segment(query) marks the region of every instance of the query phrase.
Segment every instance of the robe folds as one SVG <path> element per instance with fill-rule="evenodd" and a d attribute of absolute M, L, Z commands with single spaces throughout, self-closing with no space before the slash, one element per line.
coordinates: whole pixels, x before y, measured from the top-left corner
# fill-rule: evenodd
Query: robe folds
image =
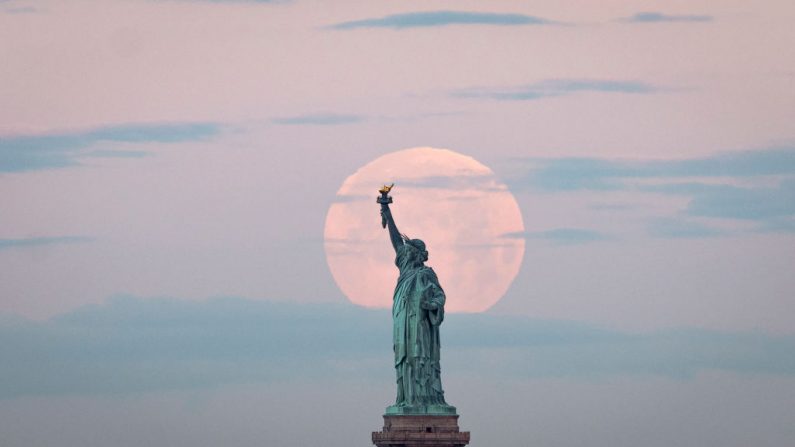
<path fill-rule="evenodd" d="M 396 405 L 403 406 L 436 405 L 445 403 L 440 376 L 440 351 L 439 326 L 444 318 L 445 294 L 434 271 L 429 267 L 422 265 L 409 265 L 407 251 L 413 248 L 404 245 L 398 249 L 396 263 L 400 272 L 393 299 L 393 346 L 398 389 Z"/>

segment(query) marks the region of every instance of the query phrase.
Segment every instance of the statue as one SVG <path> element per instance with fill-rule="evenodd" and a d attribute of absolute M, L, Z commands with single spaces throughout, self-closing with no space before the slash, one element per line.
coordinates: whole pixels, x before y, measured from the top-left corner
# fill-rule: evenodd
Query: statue
<path fill-rule="evenodd" d="M 394 184 L 378 190 L 381 194 L 376 201 L 381 205 L 382 227 L 388 228 L 391 241 L 396 253 L 396 264 L 399 270 L 399 276 L 393 298 L 393 340 L 394 358 L 397 380 L 397 395 L 395 405 L 387 408 L 386 414 L 455 414 L 455 408 L 446 403 L 440 377 L 440 350 L 439 327 L 444 318 L 445 294 L 433 269 L 423 264 L 429 259 L 423 240 L 410 238 L 398 230 L 389 208 L 392 198 L 388 195 Z"/>

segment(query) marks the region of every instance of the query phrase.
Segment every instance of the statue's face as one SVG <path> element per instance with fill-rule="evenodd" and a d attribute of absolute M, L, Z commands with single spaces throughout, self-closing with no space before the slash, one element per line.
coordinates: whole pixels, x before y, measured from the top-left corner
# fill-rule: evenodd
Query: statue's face
<path fill-rule="evenodd" d="M 418 263 L 422 263 L 428 260 L 428 253 L 426 249 L 423 241 L 418 239 L 412 239 L 408 245 L 411 247 L 412 258 Z"/>
<path fill-rule="evenodd" d="M 410 245 L 420 251 L 424 251 L 426 250 L 426 246 L 424 242 L 422 240 L 418 239 L 411 239 L 410 241 Z"/>

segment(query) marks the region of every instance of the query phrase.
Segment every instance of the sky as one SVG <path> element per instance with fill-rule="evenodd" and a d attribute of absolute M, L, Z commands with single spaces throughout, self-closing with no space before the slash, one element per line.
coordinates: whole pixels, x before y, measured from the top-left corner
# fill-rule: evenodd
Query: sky
<path fill-rule="evenodd" d="M 344 180 L 378 157 L 412 147 L 447 148 L 486 165 L 517 200 L 525 230 L 500 236 L 525 242 L 522 266 L 502 299 L 484 313 L 449 313 L 442 328 L 442 375 L 448 401 L 459 409 L 461 428 L 472 432 L 472 445 L 619 446 L 781 446 L 795 438 L 795 134 L 791 125 L 795 112 L 795 6 L 790 2 L 609 0 L 600 2 L 223 0 L 0 0 L 0 366 L 0 446 L 239 446 L 370 445 L 370 432 L 380 429 L 382 410 L 394 400 L 389 311 L 352 305 L 334 281 L 324 250 L 324 224 Z"/>

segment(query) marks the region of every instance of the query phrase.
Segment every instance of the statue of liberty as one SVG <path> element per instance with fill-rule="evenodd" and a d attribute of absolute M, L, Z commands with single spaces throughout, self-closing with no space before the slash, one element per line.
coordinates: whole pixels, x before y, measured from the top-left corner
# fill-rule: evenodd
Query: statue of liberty
<path fill-rule="evenodd" d="M 395 405 L 387 408 L 386 414 L 455 414 L 456 409 L 445 402 L 440 375 L 440 350 L 439 327 L 444 318 L 445 294 L 434 271 L 423 263 L 428 260 L 428 252 L 423 240 L 410 238 L 398 230 L 389 207 L 393 199 L 387 195 L 393 186 L 383 186 L 377 201 L 381 205 L 382 227 L 388 228 L 391 241 L 396 253 L 395 263 L 400 271 L 393 297 L 393 340 L 394 358 L 397 380 L 397 395 Z"/>

